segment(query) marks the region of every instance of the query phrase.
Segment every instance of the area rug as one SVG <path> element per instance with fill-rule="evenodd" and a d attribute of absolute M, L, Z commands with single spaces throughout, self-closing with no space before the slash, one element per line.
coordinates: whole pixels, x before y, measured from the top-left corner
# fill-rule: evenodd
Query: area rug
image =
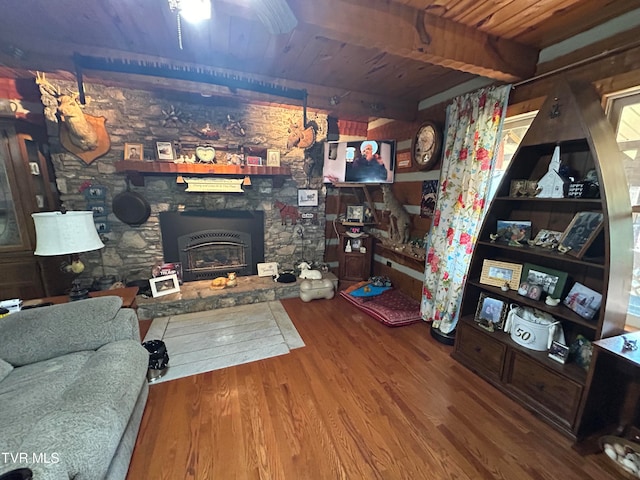
<path fill-rule="evenodd" d="M 390 327 L 397 327 L 412 324 L 421 321 L 420 309 L 420 305 L 418 301 L 395 289 L 391 289 L 372 297 L 356 297 L 351 295 L 346 291 L 341 291 L 340 295 L 352 304 L 358 308 L 382 323 Z"/>
<path fill-rule="evenodd" d="M 170 358 L 168 370 L 164 376 L 154 381 L 154 384 L 188 376 L 286 354 L 292 349 L 299 348 L 305 345 L 288 315 L 279 301 L 266 302 L 159 318 L 153 320 L 144 341 L 160 339 L 165 343 Z"/>

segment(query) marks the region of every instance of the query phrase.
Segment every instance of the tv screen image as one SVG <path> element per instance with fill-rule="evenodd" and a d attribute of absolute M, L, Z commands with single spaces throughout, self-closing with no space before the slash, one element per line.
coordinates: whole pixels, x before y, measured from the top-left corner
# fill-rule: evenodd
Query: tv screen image
<path fill-rule="evenodd" d="M 359 140 L 342 142 L 337 141 L 325 143 L 323 173 L 323 182 L 328 183 L 393 183 L 394 177 L 396 140 Z"/>

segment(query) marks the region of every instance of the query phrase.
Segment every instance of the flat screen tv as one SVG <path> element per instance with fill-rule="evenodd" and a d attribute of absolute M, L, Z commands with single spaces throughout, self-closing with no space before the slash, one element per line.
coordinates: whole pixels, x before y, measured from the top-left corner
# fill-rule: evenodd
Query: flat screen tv
<path fill-rule="evenodd" d="M 324 150 L 323 183 L 393 183 L 394 177 L 396 144 L 395 140 L 360 140 L 342 142 L 336 141 L 326 142 Z"/>

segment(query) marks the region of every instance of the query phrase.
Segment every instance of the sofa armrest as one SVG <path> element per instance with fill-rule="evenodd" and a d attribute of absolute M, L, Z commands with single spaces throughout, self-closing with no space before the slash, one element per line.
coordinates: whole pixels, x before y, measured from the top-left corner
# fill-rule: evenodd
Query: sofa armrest
<path fill-rule="evenodd" d="M 25 310 L 0 318 L 0 357 L 15 366 L 19 366 L 45 360 L 69 353 L 86 350 L 95 350 L 110 342 L 126 339 L 140 340 L 137 316 L 132 309 L 121 309 L 122 301 L 118 296 L 108 296 L 77 301 L 64 304 Z"/>

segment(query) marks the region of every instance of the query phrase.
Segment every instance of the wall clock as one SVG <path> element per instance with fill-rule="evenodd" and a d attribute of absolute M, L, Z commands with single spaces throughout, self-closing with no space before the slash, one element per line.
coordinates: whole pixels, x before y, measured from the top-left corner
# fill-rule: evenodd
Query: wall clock
<path fill-rule="evenodd" d="M 419 169 L 423 169 L 432 168 L 438 162 L 440 150 L 442 143 L 442 133 L 438 125 L 431 121 L 427 121 L 420 126 L 415 136 L 412 147 L 413 159 Z"/>

